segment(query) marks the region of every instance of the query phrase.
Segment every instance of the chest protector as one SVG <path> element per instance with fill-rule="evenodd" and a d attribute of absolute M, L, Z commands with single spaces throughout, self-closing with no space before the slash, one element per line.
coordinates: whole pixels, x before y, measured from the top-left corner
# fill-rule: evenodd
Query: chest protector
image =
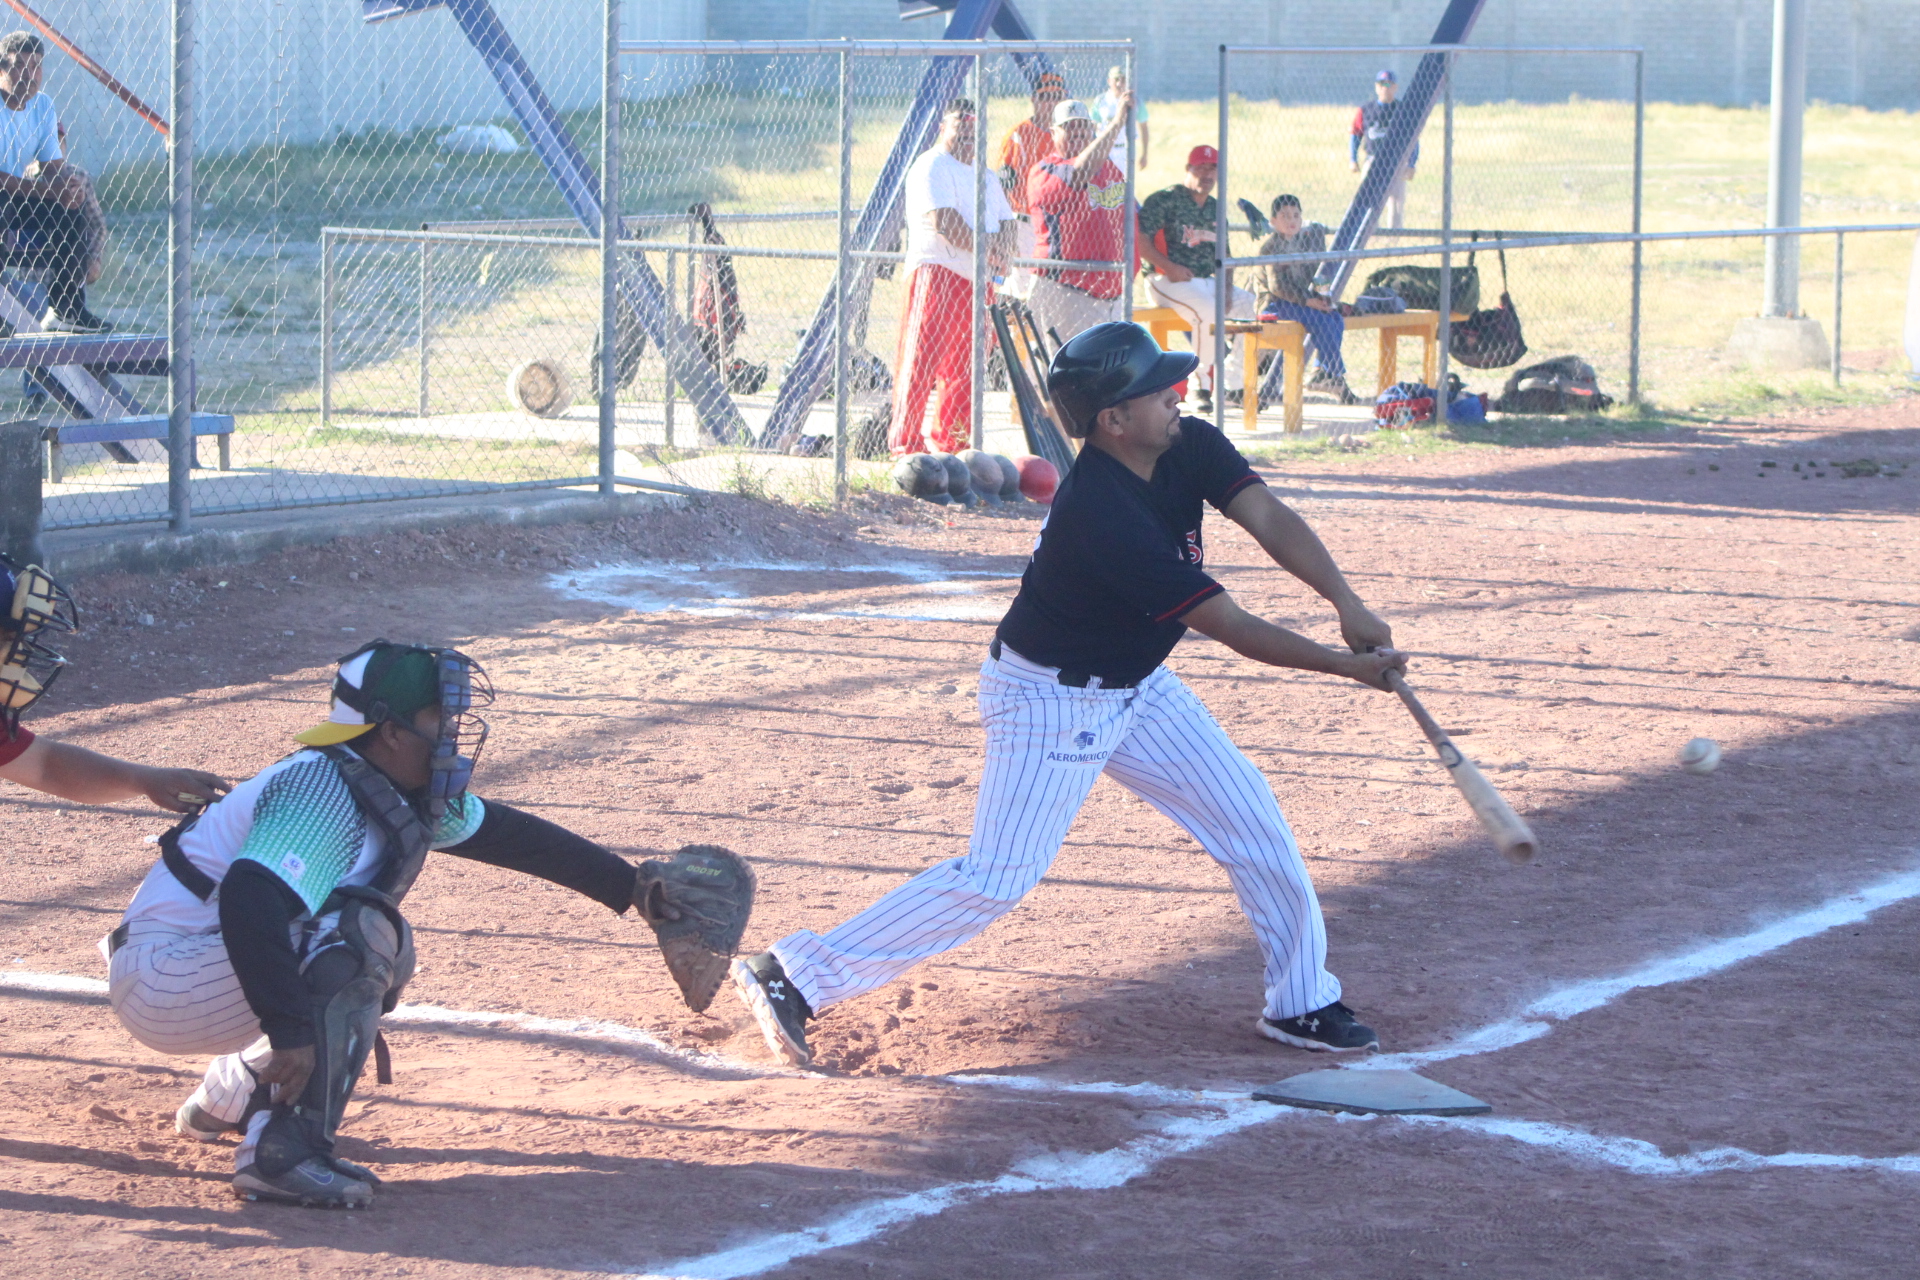
<path fill-rule="evenodd" d="M 314 747 L 334 764 L 363 819 L 383 835 L 383 857 L 368 887 L 396 903 L 403 899 L 422 870 L 432 837 L 428 824 L 379 770 L 341 746 Z M 189 861 L 180 846 L 180 838 L 198 822 L 198 812 L 177 823 L 159 838 L 163 863 L 183 886 L 203 901 L 210 899 L 219 884 Z M 325 914 L 337 906 L 343 892 L 337 889 L 317 914 Z"/>

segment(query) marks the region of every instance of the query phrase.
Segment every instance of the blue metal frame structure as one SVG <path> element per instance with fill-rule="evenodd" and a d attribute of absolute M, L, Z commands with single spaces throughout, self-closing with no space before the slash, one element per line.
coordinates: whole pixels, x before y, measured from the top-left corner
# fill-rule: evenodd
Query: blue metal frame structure
<path fill-rule="evenodd" d="M 589 236 L 600 237 L 602 218 L 598 179 L 488 0 L 362 0 L 363 21 L 375 23 L 440 8 L 447 9 L 494 77 L 502 93 L 568 205 Z M 620 255 L 617 286 L 636 311 L 650 339 L 664 355 L 670 375 L 689 393 L 704 433 L 723 443 L 747 443 L 752 436 L 717 372 L 703 357 L 691 327 L 677 315 L 661 282 L 640 253 Z"/>
<path fill-rule="evenodd" d="M 872 252 L 894 239 L 904 223 L 904 180 L 907 168 L 935 139 L 945 104 L 960 93 L 971 64 L 969 58 L 939 58 L 927 69 L 900 132 L 848 241 L 849 252 Z M 791 448 L 832 377 L 836 295 L 830 288 L 798 346 L 760 441 L 763 448 Z M 943 40 L 980 40 L 990 33 L 1008 41 L 1035 39 L 1011 0 L 928 0 L 902 9 L 903 19 L 947 10 L 951 13 Z M 877 264 L 870 258 L 856 258 L 847 293 L 851 313 L 858 314 L 868 307 Z M 1023 70 L 1033 79 L 1053 65 L 1044 54 L 1015 55 Z"/>
<path fill-rule="evenodd" d="M 1366 248 L 1391 181 L 1417 143 L 1443 86 L 1448 54 L 1426 53 L 1398 100 L 1402 106 L 1381 146 L 1377 149 L 1330 247 L 1342 251 Z M 1450 0 L 1429 44 L 1465 44 L 1484 6 L 1485 0 Z M 1317 282 L 1325 287 L 1329 297 L 1338 300 L 1353 272 L 1356 262 L 1347 259 L 1326 264 L 1317 275 Z"/>

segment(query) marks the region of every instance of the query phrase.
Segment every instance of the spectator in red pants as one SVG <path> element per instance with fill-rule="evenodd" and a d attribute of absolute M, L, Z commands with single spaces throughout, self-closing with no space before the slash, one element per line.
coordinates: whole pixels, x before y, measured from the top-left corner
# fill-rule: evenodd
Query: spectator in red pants
<path fill-rule="evenodd" d="M 969 446 L 973 325 L 974 210 L 978 171 L 975 165 L 975 111 L 970 99 L 955 99 L 944 112 L 936 144 L 912 163 L 905 178 L 906 264 L 910 275 L 899 340 L 890 446 L 894 456 L 927 451 L 924 423 L 929 395 L 939 386 L 938 422 L 932 432 L 934 446 L 952 453 Z M 985 185 L 989 265 L 995 271 L 1003 270 L 1010 256 L 1015 219 L 999 182 L 989 173 Z"/>

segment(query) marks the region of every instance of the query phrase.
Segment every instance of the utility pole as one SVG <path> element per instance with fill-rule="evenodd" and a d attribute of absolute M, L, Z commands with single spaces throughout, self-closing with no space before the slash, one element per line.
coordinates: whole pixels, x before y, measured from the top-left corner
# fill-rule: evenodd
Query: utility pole
<path fill-rule="evenodd" d="M 1765 239 L 1763 298 L 1759 313 L 1737 321 L 1728 352 L 1756 369 L 1779 372 L 1828 367 L 1833 359 L 1820 323 L 1799 310 L 1800 236 L 1776 236 Z M 1807 0 L 1774 0 L 1767 225 L 1777 229 L 1801 225 L 1803 130 L 1806 69 Z"/>
<path fill-rule="evenodd" d="M 1793 227 L 1801 224 L 1802 201 L 1803 118 L 1806 76 L 1807 0 L 1775 0 L 1771 85 L 1768 226 Z M 1798 284 L 1800 256 L 1799 237 L 1780 236 L 1766 240 L 1763 317 L 1791 317 L 1799 314 Z"/>

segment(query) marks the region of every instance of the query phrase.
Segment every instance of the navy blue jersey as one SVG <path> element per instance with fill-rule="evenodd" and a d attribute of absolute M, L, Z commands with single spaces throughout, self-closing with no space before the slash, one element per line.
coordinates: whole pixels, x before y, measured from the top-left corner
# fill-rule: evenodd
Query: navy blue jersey
<path fill-rule="evenodd" d="M 1001 642 L 1035 663 L 1100 677 L 1106 683 L 1135 683 L 1161 664 L 1187 629 L 1180 617 L 1223 589 L 1203 570 L 1202 502 L 1222 510 L 1248 485 L 1262 483 L 1236 448 L 1210 422 L 1183 416 L 1178 441 L 1158 459 L 1151 481 L 1143 481 L 1112 455 L 1092 446 L 1083 448 L 1056 495 L 1016 598 L 997 629 Z"/>

